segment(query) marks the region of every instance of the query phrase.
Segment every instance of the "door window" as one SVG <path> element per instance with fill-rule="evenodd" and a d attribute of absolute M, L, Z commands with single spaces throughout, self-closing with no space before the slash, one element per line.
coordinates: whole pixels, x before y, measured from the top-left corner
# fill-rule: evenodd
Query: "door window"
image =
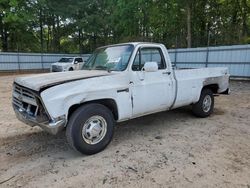
<path fill-rule="evenodd" d="M 138 51 L 136 55 L 135 59 L 132 66 L 132 70 L 135 71 L 140 71 L 143 67 L 146 61 L 147 62 L 157 62 L 158 66 L 158 69 L 165 69 L 166 67 L 166 65 L 164 59 L 162 55 L 161 49 L 157 48 L 143 48 L 139 50 Z"/>
<path fill-rule="evenodd" d="M 76 58 L 75 61 L 79 62 L 79 63 L 84 61 L 81 59 L 83 58 Z"/>

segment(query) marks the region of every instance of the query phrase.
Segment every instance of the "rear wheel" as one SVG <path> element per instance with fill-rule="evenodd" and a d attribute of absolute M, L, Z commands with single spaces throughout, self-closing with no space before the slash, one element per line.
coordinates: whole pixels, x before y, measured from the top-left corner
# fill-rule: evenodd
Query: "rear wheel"
<path fill-rule="evenodd" d="M 199 101 L 197 103 L 193 104 L 192 108 L 193 114 L 199 117 L 203 117 L 201 118 L 207 117 L 213 112 L 214 104 L 214 99 L 213 92 L 209 89 L 206 88 L 202 90 Z"/>
<path fill-rule="evenodd" d="M 113 115 L 109 109 L 104 106 L 100 104 L 94 104 L 90 104 L 84 105 L 76 110 L 71 116 L 66 129 L 66 136 L 69 143 L 73 148 L 80 152 L 84 154 L 94 154 L 103 150 L 110 142 L 112 138 L 113 134 L 114 120 Z"/>

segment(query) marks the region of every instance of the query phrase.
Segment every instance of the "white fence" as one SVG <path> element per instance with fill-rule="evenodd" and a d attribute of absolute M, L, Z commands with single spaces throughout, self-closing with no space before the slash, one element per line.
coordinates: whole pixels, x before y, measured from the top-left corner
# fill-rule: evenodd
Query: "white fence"
<path fill-rule="evenodd" d="M 177 67 L 182 68 L 188 68 L 211 67 L 228 67 L 229 71 L 232 76 L 246 77 L 250 77 L 250 45 L 235 45 L 233 46 L 224 46 L 216 47 L 200 48 L 178 49 L 170 49 L 169 51 L 170 57 L 172 61 Z M 28 53 L 10 53 L 0 52 L 0 71 L 9 71 L 32 70 L 44 70 L 50 68 L 51 63 L 58 61 L 61 57 L 70 56 L 79 56 L 79 54 L 50 54 Z M 89 54 L 83 54 L 82 57 L 86 60 L 89 56 Z"/>

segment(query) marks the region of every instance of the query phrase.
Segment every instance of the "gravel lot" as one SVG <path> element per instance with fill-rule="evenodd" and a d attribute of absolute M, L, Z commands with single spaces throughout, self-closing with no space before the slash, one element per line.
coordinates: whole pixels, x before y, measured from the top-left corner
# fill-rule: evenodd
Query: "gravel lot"
<path fill-rule="evenodd" d="M 140 118 L 119 124 L 116 128 L 113 140 L 109 146 L 102 152 L 92 156 L 84 156 L 70 149 L 66 141 L 64 133 L 57 136 L 50 135 L 38 128 L 31 128 L 20 122 L 15 117 L 11 105 L 11 89 L 14 76 L 5 75 L 0 77 L 0 174 L 0 187 L 102 187 L 229 187 L 250 187 L 250 82 L 231 81 L 232 95 L 217 97 L 215 103 L 215 112 L 211 117 L 204 119 L 197 118 L 191 115 L 190 107 L 160 113 Z"/>

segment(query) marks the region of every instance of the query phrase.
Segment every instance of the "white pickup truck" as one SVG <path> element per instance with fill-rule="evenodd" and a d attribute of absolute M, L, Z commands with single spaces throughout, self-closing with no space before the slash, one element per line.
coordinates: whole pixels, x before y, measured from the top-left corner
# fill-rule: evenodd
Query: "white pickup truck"
<path fill-rule="evenodd" d="M 22 121 L 32 126 L 38 125 L 50 133 L 55 134 L 66 128 L 66 136 L 71 146 L 82 153 L 87 154 L 93 154 L 102 150 L 108 145 L 112 138 L 115 123 L 158 112 L 172 109 L 187 105 L 192 105 L 194 115 L 201 117 L 207 117 L 213 112 L 214 102 L 214 95 L 223 94 L 228 94 L 229 90 L 229 76 L 227 68 L 211 68 L 187 69 L 173 70 L 167 50 L 164 45 L 153 43 L 125 43 L 98 48 L 92 55 L 80 71 L 57 73 L 40 74 L 29 76 L 16 78 L 13 85 L 13 106 L 17 117 Z"/>

